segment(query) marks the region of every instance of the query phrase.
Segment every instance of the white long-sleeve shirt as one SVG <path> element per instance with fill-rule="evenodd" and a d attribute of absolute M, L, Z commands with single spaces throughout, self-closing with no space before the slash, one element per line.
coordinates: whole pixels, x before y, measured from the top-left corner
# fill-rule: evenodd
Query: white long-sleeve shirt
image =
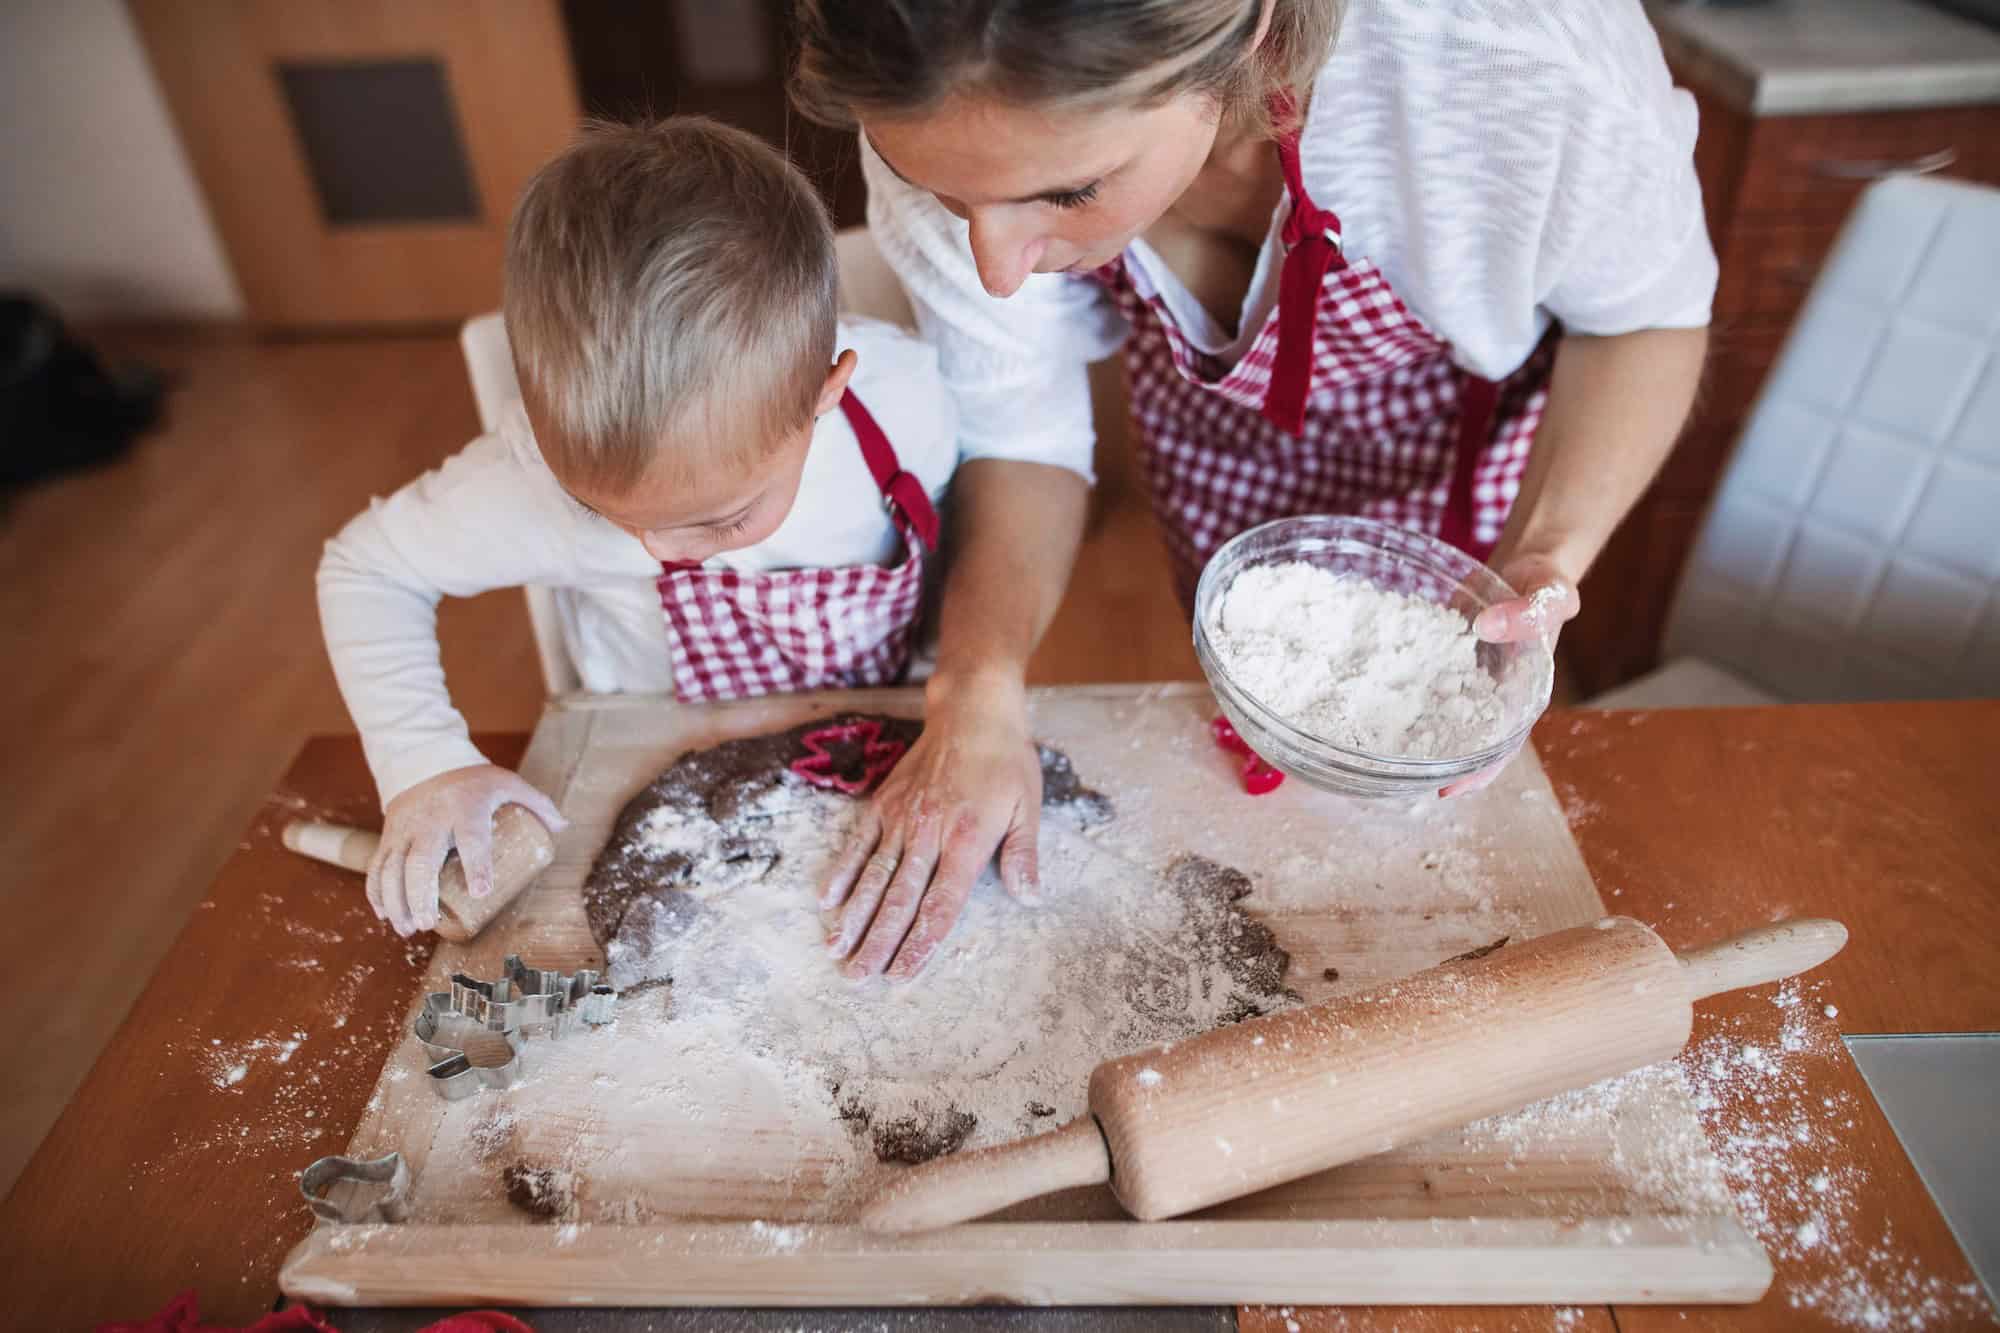
<path fill-rule="evenodd" d="M 585 689 L 598 692 L 660 692 L 672 690 L 670 652 L 657 585 L 662 569 L 637 540 L 570 499 L 543 461 L 519 402 L 509 407 L 498 428 L 385 499 L 377 499 L 328 543 L 318 573 L 319 605 L 329 655 L 383 801 L 440 772 L 484 762 L 446 689 L 436 632 L 436 603 L 444 596 L 470 596 L 498 588 L 540 586 L 559 589 L 563 638 Z M 746 571 L 888 562 L 897 556 L 900 541 L 843 412 L 819 418 L 794 506 L 778 529 L 762 543 L 716 557 L 715 562 Z M 961 450 L 955 405 L 939 374 L 934 349 L 889 324 L 843 318 L 838 344 L 858 353 L 851 389 L 881 425 L 905 470 L 917 476 L 936 503 L 963 457 L 1012 457 L 1004 447 Z M 1089 475 L 1089 441 L 1061 456 L 1038 447 L 1023 453 Z"/>
<path fill-rule="evenodd" d="M 1706 325 L 1717 276 L 1692 158 L 1697 113 L 1691 96 L 1673 87 L 1655 34 L 1636 0 L 1351 0 L 1335 50 L 1316 80 L 1300 142 L 1303 181 L 1314 202 L 1339 214 L 1348 256 L 1373 260 L 1411 311 L 1448 342 L 1459 365 L 1488 378 L 1503 378 L 1528 357 L 1554 319 L 1581 335 Z M 888 170 L 862 138 L 873 237 L 907 290 L 960 404 L 962 438 L 978 443 L 1030 434 L 1055 451 L 1093 439 L 1085 363 L 1112 350 L 1123 331 L 1101 288 L 1086 276 L 1038 275 L 1005 301 L 985 294 L 969 254 L 966 224 Z M 1233 336 L 1227 335 L 1143 240 L 1126 255 L 1141 291 L 1158 293 L 1196 344 L 1233 364 L 1276 304 L 1287 200 L 1277 206 Z"/>

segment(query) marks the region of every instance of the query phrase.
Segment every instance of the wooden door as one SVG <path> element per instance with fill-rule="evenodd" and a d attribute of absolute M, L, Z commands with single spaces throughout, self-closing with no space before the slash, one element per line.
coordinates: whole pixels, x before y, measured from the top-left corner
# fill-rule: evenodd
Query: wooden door
<path fill-rule="evenodd" d="M 504 234 L 514 202 L 530 174 L 573 135 L 580 113 L 557 0 L 128 0 L 256 324 L 270 331 L 447 324 L 499 305 Z"/>

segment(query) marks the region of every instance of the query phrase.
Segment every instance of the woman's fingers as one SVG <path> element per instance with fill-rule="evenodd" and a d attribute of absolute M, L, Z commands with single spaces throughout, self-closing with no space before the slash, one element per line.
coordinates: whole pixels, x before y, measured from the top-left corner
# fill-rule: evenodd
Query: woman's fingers
<path fill-rule="evenodd" d="M 846 959 L 852 954 L 870 926 L 902 859 L 902 846 L 885 838 L 862 866 L 827 944 L 829 954 L 836 959 Z"/>
<path fill-rule="evenodd" d="M 864 934 L 842 970 L 848 977 L 857 979 L 883 972 L 902 944 L 916 916 L 938 862 L 937 838 L 921 822 L 915 838 L 904 847 L 901 859 Z"/>
<path fill-rule="evenodd" d="M 858 878 L 876 852 L 882 839 L 883 827 L 878 805 L 872 801 L 866 806 L 856 827 L 851 833 L 820 891 L 817 905 L 821 911 L 832 911 L 847 902 Z"/>
<path fill-rule="evenodd" d="M 1040 810 L 1038 805 L 1021 810 L 1001 842 L 998 858 L 999 875 L 1004 888 L 1016 901 L 1032 906 L 1041 903 L 1038 847 Z"/>
<path fill-rule="evenodd" d="M 1563 625 L 1580 611 L 1580 597 L 1570 581 L 1556 574 L 1542 574 L 1532 579 L 1521 579 L 1519 583 L 1527 589 L 1527 595 L 1490 606 L 1479 614 L 1473 624 L 1475 634 L 1482 640 L 1495 643 L 1517 642 L 1539 638 L 1553 642 Z"/>
<path fill-rule="evenodd" d="M 1483 610 L 1474 622 L 1474 632 L 1480 639 L 1494 643 L 1518 642 L 1540 638 L 1553 639 L 1563 626 L 1581 608 L 1576 592 L 1565 585 L 1550 585 L 1534 596 L 1496 604 Z"/>
<path fill-rule="evenodd" d="M 973 887 L 990 858 L 988 837 L 969 821 L 948 840 L 913 919 L 887 967 L 886 974 L 891 980 L 906 981 L 918 975 L 947 937 L 963 911 Z"/>

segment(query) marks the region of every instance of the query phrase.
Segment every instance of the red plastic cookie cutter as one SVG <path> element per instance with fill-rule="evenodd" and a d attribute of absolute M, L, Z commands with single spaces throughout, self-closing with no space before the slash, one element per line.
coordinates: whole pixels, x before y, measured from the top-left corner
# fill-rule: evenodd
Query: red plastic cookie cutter
<path fill-rule="evenodd" d="M 907 751 L 907 743 L 897 739 L 882 740 L 880 723 L 865 719 L 851 723 L 830 725 L 804 734 L 802 744 L 809 753 L 789 764 L 790 771 L 812 785 L 839 791 L 852 796 L 867 795 L 882 781 Z M 858 779 L 844 776 L 834 767 L 842 758 L 852 762 L 853 755 L 837 755 L 833 747 L 858 746 L 862 773 Z"/>
<path fill-rule="evenodd" d="M 1217 745 L 1227 752 L 1244 757 L 1245 761 L 1241 769 L 1241 780 L 1244 791 L 1253 796 L 1261 796 L 1274 790 L 1284 782 L 1285 774 L 1269 764 L 1253 751 L 1241 737 L 1227 717 L 1219 715 L 1211 721 L 1211 731 Z"/>

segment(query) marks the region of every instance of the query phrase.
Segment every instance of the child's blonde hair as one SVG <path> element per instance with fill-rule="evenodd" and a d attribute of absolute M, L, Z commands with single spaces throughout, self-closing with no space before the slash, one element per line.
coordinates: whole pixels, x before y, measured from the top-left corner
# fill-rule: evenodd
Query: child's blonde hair
<path fill-rule="evenodd" d="M 828 212 L 810 184 L 782 155 L 755 137 L 704 118 L 680 117 L 644 124 L 595 123 L 531 179 L 513 216 L 505 259 L 505 321 L 523 394 L 538 417 L 538 441 L 556 472 L 615 492 L 630 488 L 659 460 L 663 446 L 677 442 L 709 451 L 698 464 L 752 465 L 784 438 L 810 422 L 834 354 L 838 269 Z M 686 455 L 676 461 L 681 476 L 699 465 Z"/>

